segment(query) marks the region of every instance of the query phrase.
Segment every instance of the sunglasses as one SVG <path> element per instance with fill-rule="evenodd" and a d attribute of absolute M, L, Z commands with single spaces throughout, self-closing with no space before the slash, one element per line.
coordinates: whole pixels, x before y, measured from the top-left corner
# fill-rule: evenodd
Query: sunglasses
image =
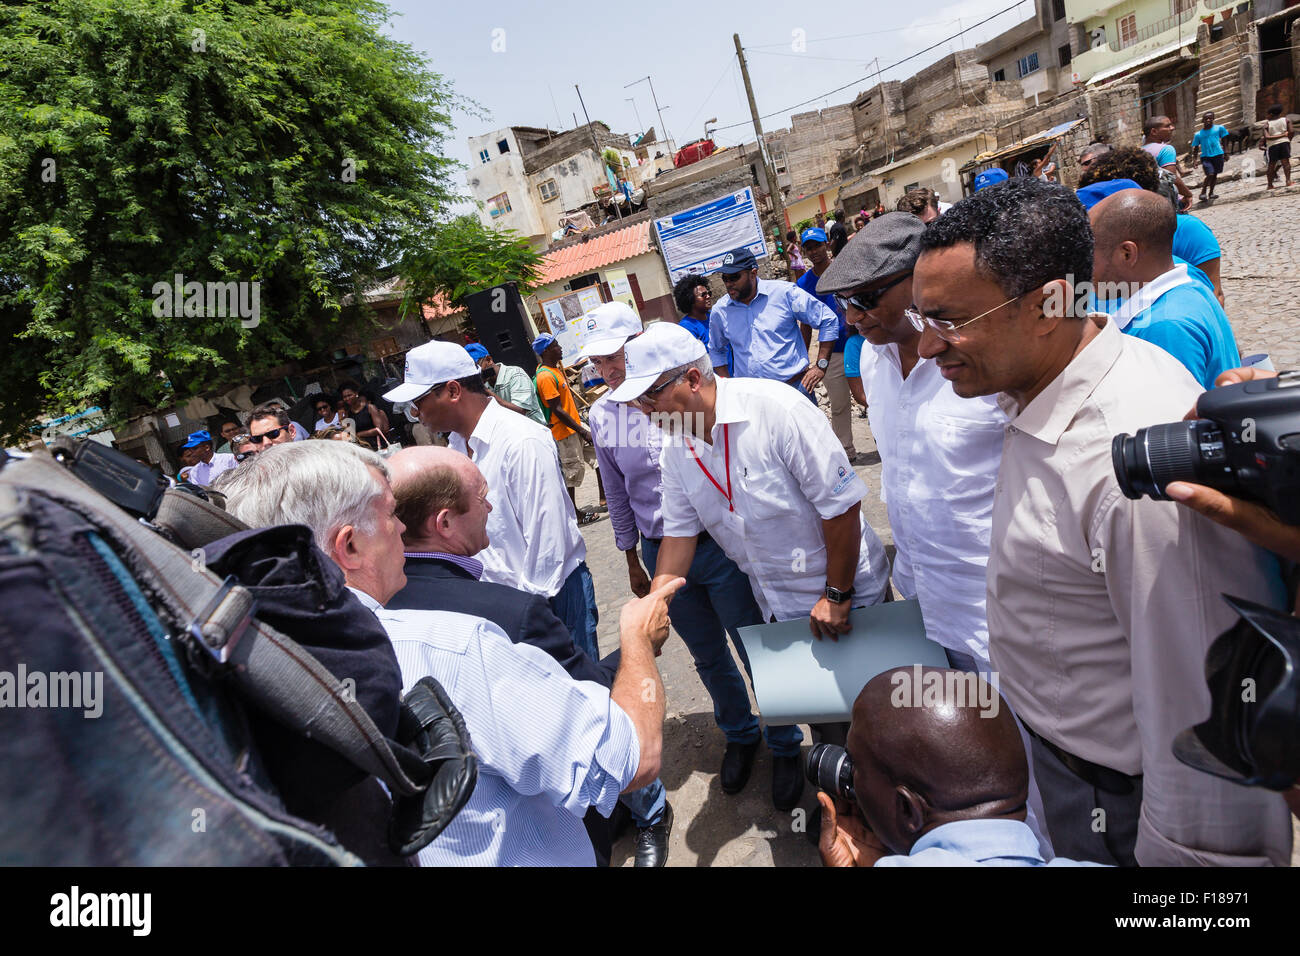
<path fill-rule="evenodd" d="M 850 306 L 860 311 L 867 312 L 876 308 L 886 292 L 911 276 L 913 272 L 909 271 L 902 274 L 879 288 L 872 290 L 861 291 L 849 296 L 837 293 L 833 295 L 842 310 L 846 312 Z"/>
<path fill-rule="evenodd" d="M 265 442 L 272 441 L 279 437 L 285 429 L 281 428 L 277 428 L 268 431 L 260 435 L 250 435 L 249 439 L 252 443 L 259 444 Z"/>
<path fill-rule="evenodd" d="M 450 383 L 446 382 L 434 386 L 427 392 L 406 403 L 402 403 L 402 411 L 407 420 L 414 424 L 420 423 L 420 419 L 417 407 L 417 404 L 429 396 L 435 394 Z"/>
<path fill-rule="evenodd" d="M 235 453 L 234 457 L 237 462 L 242 462 L 258 453 L 250 451 L 249 452 Z"/>
<path fill-rule="evenodd" d="M 971 319 L 958 323 L 943 319 L 938 319 L 923 315 L 914 308 L 907 309 L 904 313 L 916 331 L 921 332 L 928 326 L 934 330 L 943 341 L 954 341 L 961 337 L 953 334 L 958 330 L 1018 300 L 1028 293 L 1023 293 L 1002 303 Z"/>
<path fill-rule="evenodd" d="M 636 401 L 643 404 L 653 403 L 664 391 L 682 379 L 686 373 L 684 372 L 665 382 L 647 389 Z"/>

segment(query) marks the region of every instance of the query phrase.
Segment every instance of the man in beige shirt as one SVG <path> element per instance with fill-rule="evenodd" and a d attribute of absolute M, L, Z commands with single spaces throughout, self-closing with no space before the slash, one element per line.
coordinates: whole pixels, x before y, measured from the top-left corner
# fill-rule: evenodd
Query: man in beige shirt
<path fill-rule="evenodd" d="M 1057 303 L 1075 301 L 1074 283 L 1091 278 L 1092 240 L 1086 213 L 1065 188 L 1031 179 L 1017 179 L 980 191 L 929 227 L 914 275 L 915 321 L 924 328 L 918 354 L 933 359 L 961 397 L 995 394 L 1010 417 L 995 496 L 987 601 L 991 660 L 1004 694 L 1033 735 L 1032 755 L 1054 848 L 1063 857 L 1124 865 L 1286 865 L 1292 837 L 1282 797 L 1209 778 L 1177 763 L 1170 749 L 1176 731 L 1205 717 L 1211 704 L 1202 671 L 1207 646 L 1236 619 L 1220 592 L 1280 607 L 1284 596 L 1274 558 L 1225 529 L 1169 502 L 1126 499 L 1114 476 L 1110 450 L 1113 435 L 1181 418 L 1202 390 L 1177 360 L 1156 346 L 1123 334 L 1105 316 L 1063 316 Z"/>

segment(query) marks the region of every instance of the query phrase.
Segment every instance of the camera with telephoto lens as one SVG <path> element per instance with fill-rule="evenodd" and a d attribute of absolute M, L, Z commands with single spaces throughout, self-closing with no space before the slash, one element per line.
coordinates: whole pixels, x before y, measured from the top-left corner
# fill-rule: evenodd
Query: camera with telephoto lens
<path fill-rule="evenodd" d="M 1286 372 L 1277 377 L 1224 386 L 1205 393 L 1198 400 L 1199 419 L 1139 428 L 1135 435 L 1117 434 L 1112 441 L 1112 463 L 1121 491 L 1131 500 L 1146 496 L 1159 500 L 1169 500 L 1164 490 L 1171 481 L 1186 481 L 1214 488 L 1226 494 L 1265 505 L 1287 524 L 1300 525 L 1300 372 Z"/>
<path fill-rule="evenodd" d="M 845 749 L 836 745 L 823 743 L 814 745 L 809 752 L 806 765 L 806 778 L 821 790 L 852 803 L 856 801 L 852 780 L 853 770 L 852 760 Z"/>

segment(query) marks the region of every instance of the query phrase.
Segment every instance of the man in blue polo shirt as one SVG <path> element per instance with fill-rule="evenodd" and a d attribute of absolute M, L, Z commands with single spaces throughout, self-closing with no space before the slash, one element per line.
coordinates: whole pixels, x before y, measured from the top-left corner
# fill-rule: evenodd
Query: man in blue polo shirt
<path fill-rule="evenodd" d="M 1093 279 L 1100 303 L 1122 331 L 1160 346 L 1177 358 L 1206 389 L 1212 388 L 1219 373 L 1240 366 L 1240 356 L 1229 321 L 1208 287 L 1188 276 L 1187 265 L 1173 262 L 1172 247 L 1176 216 L 1170 204 L 1159 195 L 1140 189 L 1125 189 L 1105 198 L 1088 212 L 1094 235 Z"/>
<path fill-rule="evenodd" d="M 1222 173 L 1224 162 L 1224 151 L 1221 140 L 1231 134 L 1224 126 L 1214 124 L 1214 112 L 1206 112 L 1202 118 L 1202 127 L 1193 135 L 1192 146 L 1193 155 L 1199 152 L 1200 160 L 1205 176 L 1201 189 L 1199 199 L 1204 202 L 1208 198 L 1213 200 L 1218 175 Z"/>
<path fill-rule="evenodd" d="M 758 279 L 756 258 L 747 248 L 741 247 L 726 254 L 720 271 L 727 294 L 711 309 L 708 354 L 716 374 L 728 377 L 727 352 L 731 348 L 735 377 L 773 378 L 802 389 L 809 398 L 826 373 L 838 334 L 838 318 L 832 310 L 792 282 Z M 808 351 L 799 329 L 799 321 L 817 330 L 819 350 L 816 362 L 810 366 Z"/>
<path fill-rule="evenodd" d="M 845 350 L 851 331 L 839 304 L 831 294 L 818 295 L 816 291 L 817 282 L 830 266 L 832 259 L 831 248 L 826 231 L 815 227 L 804 230 L 800 238 L 802 247 L 810 267 L 796 280 L 796 285 L 819 300 L 834 312 L 838 319 L 838 333 L 823 382 L 831 399 L 831 420 L 832 428 L 852 465 L 866 464 L 866 457 L 855 450 L 851 427 L 852 397 L 846 375 L 847 368 Z"/>

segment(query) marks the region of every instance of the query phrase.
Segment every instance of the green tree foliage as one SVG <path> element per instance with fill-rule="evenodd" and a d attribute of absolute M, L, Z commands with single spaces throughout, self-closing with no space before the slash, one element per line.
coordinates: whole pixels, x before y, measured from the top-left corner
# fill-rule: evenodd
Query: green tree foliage
<path fill-rule="evenodd" d="M 509 230 L 499 231 L 485 226 L 475 214 L 458 217 L 436 228 L 424 247 L 413 250 L 402 263 L 401 273 L 408 281 L 403 304 L 403 311 L 410 311 L 439 293 L 456 305 L 467 295 L 509 281 L 517 282 L 521 295 L 532 293 L 540 283 L 539 269 L 542 257 L 532 249 L 526 239 Z"/>
<path fill-rule="evenodd" d="M 49 0 L 0 6 L 0 367 L 0 434 L 14 435 L 38 415 L 107 402 L 113 418 L 174 401 L 330 344 L 341 320 L 340 302 L 422 243 L 457 198 L 449 182 L 456 164 L 440 155 L 451 107 L 464 105 L 416 52 L 382 33 L 389 11 L 379 0 L 199 0 Z M 237 316 L 156 316 L 154 284 L 171 283 L 178 273 L 187 281 L 260 283 L 259 322 L 253 329 Z"/>

